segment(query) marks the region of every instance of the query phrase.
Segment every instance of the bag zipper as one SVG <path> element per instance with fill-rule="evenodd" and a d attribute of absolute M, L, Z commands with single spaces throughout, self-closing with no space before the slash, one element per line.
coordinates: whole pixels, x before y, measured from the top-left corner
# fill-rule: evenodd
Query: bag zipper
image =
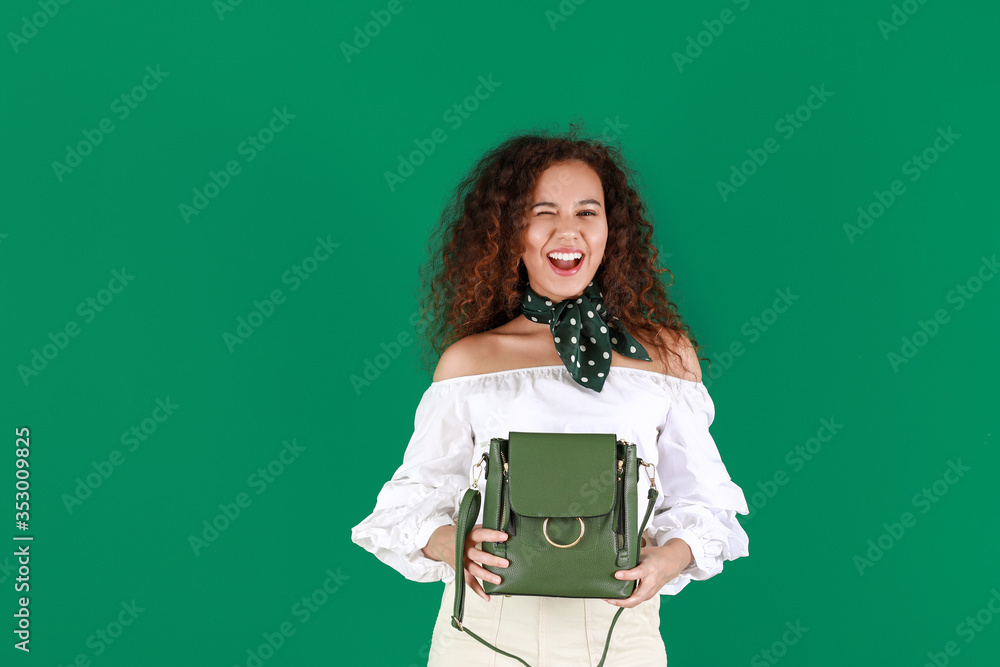
<path fill-rule="evenodd" d="M 625 512 L 625 486 L 623 478 L 624 454 L 623 458 L 618 460 L 618 498 L 619 502 L 618 521 L 618 546 L 619 550 L 624 548 L 626 524 L 624 512 Z M 634 443 L 628 442 L 618 438 L 617 442 L 623 444 L 627 447 L 635 447 Z"/>
<path fill-rule="evenodd" d="M 625 528 L 624 511 L 624 495 L 623 470 L 624 460 L 619 458 L 618 463 L 617 487 L 618 485 L 618 549 L 621 550 L 624 546 L 624 532 Z"/>
<path fill-rule="evenodd" d="M 504 457 L 502 448 L 498 451 L 503 465 L 503 474 L 504 480 L 503 487 L 501 491 L 502 502 L 501 509 L 501 520 L 500 531 L 505 532 L 507 525 L 508 518 L 507 505 L 509 483 L 508 468 L 508 464 Z"/>

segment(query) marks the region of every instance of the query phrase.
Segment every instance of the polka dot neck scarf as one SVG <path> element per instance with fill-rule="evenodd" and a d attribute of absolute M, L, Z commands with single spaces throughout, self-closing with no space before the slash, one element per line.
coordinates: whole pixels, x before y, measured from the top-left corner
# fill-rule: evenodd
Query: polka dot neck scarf
<path fill-rule="evenodd" d="M 609 314 L 604 304 L 601 290 L 591 281 L 581 297 L 574 299 L 567 299 L 555 304 L 549 299 L 536 293 L 529 284 L 522 299 L 522 311 L 531 321 L 550 324 L 556 348 L 565 366 L 577 383 L 597 392 L 601 391 L 611 367 L 611 350 L 632 358 L 652 361 L 643 346 L 627 332 L 624 326 L 617 317 L 605 319 Z"/>

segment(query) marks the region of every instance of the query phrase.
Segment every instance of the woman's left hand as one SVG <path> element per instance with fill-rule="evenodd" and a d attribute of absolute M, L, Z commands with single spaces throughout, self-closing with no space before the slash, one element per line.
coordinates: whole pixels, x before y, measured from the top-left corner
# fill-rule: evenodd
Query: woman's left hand
<path fill-rule="evenodd" d="M 638 584 L 630 597 L 623 599 L 605 599 L 611 605 L 629 608 L 634 607 L 658 594 L 660 589 L 688 566 L 692 559 L 692 551 L 685 541 L 679 538 L 673 538 L 661 547 L 646 546 L 640 548 L 639 563 L 635 568 L 617 571 L 615 575 L 618 580 L 639 579 Z"/>

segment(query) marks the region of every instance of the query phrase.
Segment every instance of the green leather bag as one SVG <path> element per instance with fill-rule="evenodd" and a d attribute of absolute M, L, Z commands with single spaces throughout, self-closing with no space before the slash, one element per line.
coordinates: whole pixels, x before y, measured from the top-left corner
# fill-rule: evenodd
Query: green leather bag
<path fill-rule="evenodd" d="M 492 438 L 489 452 L 474 466 L 474 481 L 463 497 L 457 522 L 455 600 L 451 625 L 489 647 L 530 667 L 525 661 L 489 643 L 462 625 L 465 588 L 463 547 L 478 517 L 481 499 L 478 484 L 481 473 L 487 476 L 482 526 L 509 534 L 504 542 L 482 542 L 482 551 L 507 559 L 510 567 L 483 566 L 501 577 L 501 583 L 481 582 L 486 594 L 622 599 L 629 597 L 636 588 L 636 580 L 616 580 L 614 572 L 638 566 L 640 540 L 657 496 L 652 466 L 637 457 L 635 444 L 617 439 L 615 434 L 510 432 L 508 438 Z M 646 512 L 637 531 L 637 497 L 638 465 L 645 466 L 650 482 Z M 625 608 L 621 607 L 613 618 L 599 666 L 603 666 L 615 623 Z"/>

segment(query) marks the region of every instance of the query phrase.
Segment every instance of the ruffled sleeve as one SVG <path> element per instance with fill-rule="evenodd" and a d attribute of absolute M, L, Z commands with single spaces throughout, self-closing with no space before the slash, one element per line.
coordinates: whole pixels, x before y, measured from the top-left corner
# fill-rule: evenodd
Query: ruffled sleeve
<path fill-rule="evenodd" d="M 365 549 L 410 580 L 418 582 L 453 581 L 456 572 L 449 564 L 426 557 L 421 550 L 427 543 L 434 530 L 443 525 L 455 524 L 464 491 L 470 486 L 474 438 L 459 388 L 447 382 L 430 384 L 416 408 L 413 433 L 403 455 L 402 463 L 378 494 L 373 512 L 352 529 L 352 541 Z"/>
<path fill-rule="evenodd" d="M 742 489 L 732 481 L 709 430 L 715 415 L 714 404 L 703 383 L 684 382 L 672 397 L 657 441 L 656 481 L 659 494 L 646 529 L 654 546 L 661 546 L 673 538 L 680 538 L 690 546 L 694 561 L 676 577 L 661 588 L 660 594 L 676 594 L 692 580 L 706 580 L 722 571 L 724 561 L 748 555 L 748 536 L 734 514 L 749 514 L 748 506 Z"/>

